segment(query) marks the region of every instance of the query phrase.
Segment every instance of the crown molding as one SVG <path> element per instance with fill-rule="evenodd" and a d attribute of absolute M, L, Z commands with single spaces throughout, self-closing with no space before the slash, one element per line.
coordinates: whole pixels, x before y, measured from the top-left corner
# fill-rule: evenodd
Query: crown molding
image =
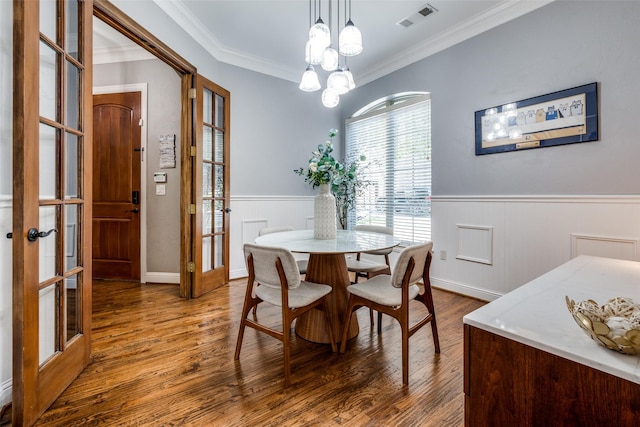
<path fill-rule="evenodd" d="M 482 14 L 461 23 L 389 58 L 372 69 L 359 73 L 355 76 L 358 82 L 363 85 L 430 56 L 500 25 L 528 13 L 554 1 L 555 0 L 508 0 Z"/>
<path fill-rule="evenodd" d="M 382 62 L 377 66 L 365 72 L 354 73 L 360 86 L 391 73 L 495 27 L 539 8 L 555 0 L 506 0 L 490 10 L 469 20 L 463 22 L 445 31 L 391 57 Z M 298 83 L 300 75 L 300 70 L 278 64 L 267 59 L 226 47 L 210 32 L 194 14 L 190 12 L 181 0 L 153 0 L 156 4 L 188 34 L 218 61 Z"/>
<path fill-rule="evenodd" d="M 93 55 L 93 64 L 104 64 L 122 62 L 146 60 L 153 59 L 157 59 L 154 55 L 142 48 L 136 45 L 129 46 L 119 46 L 104 48 L 94 48 Z"/>
<path fill-rule="evenodd" d="M 300 70 L 284 66 L 273 61 L 258 56 L 250 55 L 241 51 L 229 48 L 219 41 L 185 5 L 181 0 L 152 0 L 188 34 L 210 54 L 218 61 L 283 79 L 295 82 L 299 80 Z"/>

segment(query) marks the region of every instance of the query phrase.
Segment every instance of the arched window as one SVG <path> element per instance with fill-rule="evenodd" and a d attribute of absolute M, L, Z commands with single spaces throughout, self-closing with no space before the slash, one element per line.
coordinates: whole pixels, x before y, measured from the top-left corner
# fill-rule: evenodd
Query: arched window
<path fill-rule="evenodd" d="M 369 182 L 364 191 L 357 199 L 355 214 L 350 217 L 350 225 L 365 224 L 381 225 L 393 228 L 395 236 L 408 243 L 431 240 L 431 128 L 430 93 L 399 93 L 398 94 L 378 100 L 362 108 L 351 118 L 346 121 L 346 160 L 358 158 L 362 155 L 366 156 L 363 171 L 363 178 Z"/>

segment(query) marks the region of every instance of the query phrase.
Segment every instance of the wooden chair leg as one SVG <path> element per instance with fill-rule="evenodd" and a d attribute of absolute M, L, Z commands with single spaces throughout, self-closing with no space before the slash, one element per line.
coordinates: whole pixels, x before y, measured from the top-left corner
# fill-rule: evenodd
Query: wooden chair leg
<path fill-rule="evenodd" d="M 234 358 L 234 360 L 239 360 L 239 355 L 240 355 L 243 338 L 245 327 L 245 323 L 244 318 L 243 316 L 239 329 Z"/>
<path fill-rule="evenodd" d="M 402 370 L 403 384 L 408 386 L 408 373 L 409 365 L 408 361 L 409 351 L 409 347 L 408 342 L 409 338 L 408 329 L 408 325 L 401 325 L 402 335 Z"/>
<path fill-rule="evenodd" d="M 377 330 L 378 334 L 381 334 L 382 332 L 382 312 L 378 312 L 378 323 Z"/>
<path fill-rule="evenodd" d="M 290 339 L 291 331 L 290 331 L 293 321 L 289 316 L 285 315 L 283 318 L 282 343 L 283 343 L 284 369 L 285 383 L 285 387 L 289 387 L 291 382 L 291 374 L 290 351 Z"/>
<path fill-rule="evenodd" d="M 427 308 L 432 317 L 431 322 L 430 320 L 431 325 L 432 333 L 434 344 L 435 352 L 440 353 L 439 337 L 438 336 L 436 318 L 432 294 L 431 287 L 429 283 L 425 283 L 425 288 L 424 293 L 422 297 L 424 304 Z"/>

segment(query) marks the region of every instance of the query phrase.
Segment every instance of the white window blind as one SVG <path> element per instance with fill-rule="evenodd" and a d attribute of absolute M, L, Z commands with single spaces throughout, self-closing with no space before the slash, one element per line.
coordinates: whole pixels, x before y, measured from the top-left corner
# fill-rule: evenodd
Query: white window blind
<path fill-rule="evenodd" d="M 351 225 L 358 224 L 382 225 L 393 228 L 395 236 L 408 243 L 431 240 L 431 157 L 430 96 L 427 94 L 398 98 L 375 105 L 362 115 L 346 120 L 346 156 L 348 160 L 357 158 L 361 155 L 367 156 L 364 164 L 368 165 L 363 171 L 364 179 L 370 183 L 357 201 L 355 213 L 349 220 Z"/>

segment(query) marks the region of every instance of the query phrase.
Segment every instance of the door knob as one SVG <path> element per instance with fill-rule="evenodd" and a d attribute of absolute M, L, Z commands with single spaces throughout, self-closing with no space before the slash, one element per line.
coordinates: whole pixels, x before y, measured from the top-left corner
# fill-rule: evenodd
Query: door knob
<path fill-rule="evenodd" d="M 32 228 L 28 230 L 27 237 L 28 241 L 33 242 L 37 240 L 39 238 L 43 238 L 49 236 L 51 233 L 59 231 L 56 228 L 52 229 L 46 232 L 41 232 L 36 228 Z"/>
<path fill-rule="evenodd" d="M 225 207 L 225 212 L 228 213 L 230 213 L 232 211 L 231 208 L 227 207 L 226 209 Z"/>

